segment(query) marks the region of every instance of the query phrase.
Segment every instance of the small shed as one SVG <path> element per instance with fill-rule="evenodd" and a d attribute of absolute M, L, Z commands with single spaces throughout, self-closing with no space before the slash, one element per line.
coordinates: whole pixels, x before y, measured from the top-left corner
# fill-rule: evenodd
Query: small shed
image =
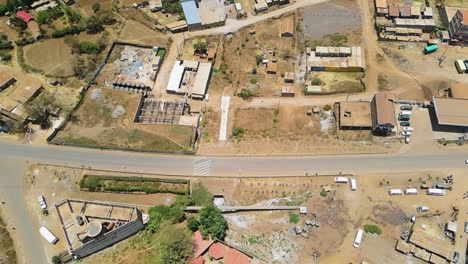
<path fill-rule="evenodd" d="M 388 13 L 389 17 L 391 17 L 395 18 L 399 17 L 400 13 L 399 9 L 397 8 L 399 7 L 394 6 L 390 6 L 389 9 Z"/>
<path fill-rule="evenodd" d="M 300 214 L 307 214 L 307 207 L 302 206 L 299 208 Z"/>
<path fill-rule="evenodd" d="M 306 88 L 306 95 L 315 95 L 322 94 L 322 87 L 319 85 L 308 85 Z"/>
<path fill-rule="evenodd" d="M 420 7 L 416 6 L 412 6 L 410 9 L 411 17 L 415 18 L 419 18 L 421 15 L 421 11 Z"/>
<path fill-rule="evenodd" d="M 294 81 L 295 76 L 294 72 L 285 72 L 284 77 L 285 84 L 286 83 L 293 83 Z"/>
<path fill-rule="evenodd" d="M 457 223 L 452 221 L 449 221 L 446 225 L 446 232 L 448 232 L 452 234 L 453 236 L 454 237 L 457 231 Z"/>
<path fill-rule="evenodd" d="M 295 93 L 294 92 L 293 86 L 282 86 L 281 91 L 281 96 L 286 97 L 294 97 Z"/>
<path fill-rule="evenodd" d="M 268 62 L 267 67 L 267 73 L 270 74 L 276 74 L 277 72 L 277 63 L 275 62 Z"/>
<path fill-rule="evenodd" d="M 411 8 L 406 6 L 402 6 L 404 7 L 400 7 L 399 12 L 400 10 L 400 17 L 404 18 L 408 18 L 411 17 Z"/>
<path fill-rule="evenodd" d="M 26 23 L 26 24 L 30 21 L 34 19 L 33 16 L 28 13 L 24 11 L 19 11 L 16 13 L 16 17 L 20 19 Z"/>
<path fill-rule="evenodd" d="M 281 22 L 281 34 L 280 32 L 281 37 L 293 37 L 294 33 L 294 23 L 292 19 L 290 18 L 283 18 Z"/>

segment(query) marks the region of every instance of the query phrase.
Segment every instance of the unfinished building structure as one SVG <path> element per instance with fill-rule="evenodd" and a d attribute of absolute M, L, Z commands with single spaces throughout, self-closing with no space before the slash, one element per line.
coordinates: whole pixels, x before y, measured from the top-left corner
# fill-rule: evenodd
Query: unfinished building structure
<path fill-rule="evenodd" d="M 54 205 L 56 209 L 67 245 L 69 254 L 75 258 L 82 258 L 88 256 L 114 244 L 135 234 L 144 228 L 143 215 L 140 210 L 133 206 L 103 202 L 66 199 Z"/>

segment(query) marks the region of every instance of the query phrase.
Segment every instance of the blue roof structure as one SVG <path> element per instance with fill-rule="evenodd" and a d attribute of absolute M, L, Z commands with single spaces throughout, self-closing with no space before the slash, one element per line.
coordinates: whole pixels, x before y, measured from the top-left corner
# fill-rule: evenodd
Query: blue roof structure
<path fill-rule="evenodd" d="M 182 8 L 188 25 L 199 24 L 201 24 L 201 19 L 194 1 L 192 0 L 182 0 L 181 3 Z"/>

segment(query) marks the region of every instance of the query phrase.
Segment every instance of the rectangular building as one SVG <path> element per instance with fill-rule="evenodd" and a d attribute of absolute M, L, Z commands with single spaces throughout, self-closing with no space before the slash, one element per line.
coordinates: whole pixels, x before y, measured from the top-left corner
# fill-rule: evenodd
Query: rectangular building
<path fill-rule="evenodd" d="M 433 100 L 432 100 L 438 124 L 447 126 L 468 127 L 468 99 L 444 98 L 439 98 L 433 97 Z"/>
<path fill-rule="evenodd" d="M 468 10 L 458 10 L 450 21 L 448 29 L 450 36 L 451 40 L 453 41 L 457 41 L 464 42 L 468 41 Z"/>
<path fill-rule="evenodd" d="M 280 36 L 283 37 L 293 37 L 294 33 L 294 20 L 293 22 L 292 18 L 283 18 L 281 22 L 281 27 Z"/>
<path fill-rule="evenodd" d="M 212 63 L 207 62 L 203 62 L 199 64 L 195 78 L 195 80 L 192 88 L 191 97 L 195 99 L 204 99 L 208 86 L 210 80 L 211 74 Z"/>
<path fill-rule="evenodd" d="M 382 135 L 386 136 L 391 134 L 396 125 L 395 114 L 393 104 L 387 97 L 386 93 L 379 92 L 375 94 L 371 102 L 372 129 L 375 134 Z"/>
<path fill-rule="evenodd" d="M 4 90 L 16 82 L 15 78 L 10 74 L 6 72 L 2 71 L 0 73 L 0 92 Z"/>
<path fill-rule="evenodd" d="M 186 19 L 187 25 L 189 30 L 194 30 L 201 29 L 202 25 L 200 15 L 198 9 L 194 0 L 181 0 L 181 5 Z"/>
<path fill-rule="evenodd" d="M 371 107 L 369 102 L 339 102 L 339 121 L 338 119 L 340 129 L 372 129 Z"/>

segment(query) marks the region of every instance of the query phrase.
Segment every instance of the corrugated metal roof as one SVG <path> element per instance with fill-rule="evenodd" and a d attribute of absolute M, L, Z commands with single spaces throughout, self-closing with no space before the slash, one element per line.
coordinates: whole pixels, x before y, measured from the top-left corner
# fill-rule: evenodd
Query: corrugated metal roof
<path fill-rule="evenodd" d="M 170 75 L 168 85 L 166 89 L 168 91 L 177 93 L 178 91 L 179 93 L 180 84 L 183 76 L 184 70 L 184 68 L 181 62 L 181 61 L 176 60 L 174 64 L 173 68 Z"/>
<path fill-rule="evenodd" d="M 433 102 L 435 109 L 438 121 L 439 124 L 444 125 L 468 126 L 468 99 L 442 98 L 437 98 L 433 97 Z"/>
<path fill-rule="evenodd" d="M 395 126 L 396 125 L 394 113 L 393 103 L 388 100 L 386 93 L 376 93 L 374 96 L 373 103 L 375 107 L 375 112 L 371 113 L 375 116 L 373 116 L 373 120 L 375 120 L 375 124 L 373 121 L 373 126 L 374 128 L 379 125 L 382 124 L 389 124 L 393 126 Z"/>
<path fill-rule="evenodd" d="M 186 20 L 188 25 L 199 24 L 201 24 L 201 19 L 198 10 L 194 1 L 182 1 L 181 4 Z"/>
<path fill-rule="evenodd" d="M 387 6 L 386 0 L 375 0 L 376 7 L 379 8 L 386 8 Z"/>
<path fill-rule="evenodd" d="M 192 95 L 198 95 L 202 96 L 205 95 L 211 71 L 212 63 L 200 63 L 198 69 L 193 86 L 192 91 Z"/>

